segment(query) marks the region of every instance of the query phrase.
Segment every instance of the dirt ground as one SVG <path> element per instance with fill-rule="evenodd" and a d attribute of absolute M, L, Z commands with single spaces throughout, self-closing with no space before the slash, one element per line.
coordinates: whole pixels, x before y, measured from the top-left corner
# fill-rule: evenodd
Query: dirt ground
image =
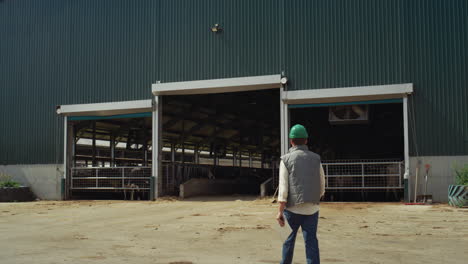
<path fill-rule="evenodd" d="M 253 197 L 208 197 L 180 201 L 169 199 L 155 202 L 141 201 L 44 201 L 25 203 L 0 203 L 0 264 L 16 263 L 139 263 L 189 264 L 268 263 L 279 263 L 281 242 L 274 228 L 277 205 L 268 200 L 257 200 Z M 468 263 L 468 209 L 455 209 L 445 205 L 423 206 L 407 206 L 396 203 L 323 203 L 321 207 L 318 233 L 322 263 Z M 294 263 L 305 263 L 304 244 L 301 236 L 297 236 Z"/>

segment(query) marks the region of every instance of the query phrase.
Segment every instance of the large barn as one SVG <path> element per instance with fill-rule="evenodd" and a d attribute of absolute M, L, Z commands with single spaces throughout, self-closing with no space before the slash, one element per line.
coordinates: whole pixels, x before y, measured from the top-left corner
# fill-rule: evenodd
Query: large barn
<path fill-rule="evenodd" d="M 447 201 L 447 188 L 454 180 L 454 167 L 468 162 L 468 1 L 456 0 L 257 0 L 144 0 L 138 1 L 0 0 L 0 171 L 27 186 L 41 199 L 157 199 L 163 196 L 228 195 L 232 194 L 271 195 L 276 190 L 279 157 L 288 150 L 288 128 L 298 122 L 309 130 L 309 148 L 321 155 L 326 177 L 326 201 L 412 201 L 419 195 L 432 195 L 434 201 Z"/>

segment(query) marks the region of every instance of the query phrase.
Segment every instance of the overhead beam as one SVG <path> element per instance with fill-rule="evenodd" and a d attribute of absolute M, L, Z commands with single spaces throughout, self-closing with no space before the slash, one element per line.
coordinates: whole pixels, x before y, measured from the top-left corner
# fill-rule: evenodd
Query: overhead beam
<path fill-rule="evenodd" d="M 173 95 L 196 94 L 219 93 L 234 92 L 258 90 L 266 89 L 279 88 L 280 84 L 281 74 L 275 75 L 268 75 L 231 78 L 217 79 L 201 80 L 180 82 L 160 83 L 156 83 L 152 85 L 152 91 L 154 95 Z"/>
<path fill-rule="evenodd" d="M 354 101 L 378 100 L 387 99 L 402 98 L 413 92 L 413 83 L 406 83 L 404 84 L 378 85 L 372 86 L 353 87 L 335 88 L 304 90 L 286 91 L 282 92 L 281 98 L 284 103 L 289 104 L 325 103 L 349 102 Z"/>
<path fill-rule="evenodd" d="M 208 146 L 213 141 L 217 140 L 222 141 L 226 141 L 231 142 L 226 146 L 238 146 L 240 142 L 228 141 L 230 140 L 225 138 L 219 137 L 217 137 L 209 139 L 208 140 L 209 136 L 201 135 L 190 135 L 192 136 L 186 138 L 185 143 L 186 144 L 204 146 Z M 178 135 L 173 137 L 166 137 L 166 142 L 169 143 L 173 142 L 178 140 L 179 139 Z M 276 141 L 271 141 L 274 142 L 270 145 L 265 144 L 263 148 L 268 149 L 273 148 L 279 144 L 273 144 Z M 257 146 L 253 145 L 243 145 L 245 149 L 257 149 Z M 179 144 L 175 146 L 181 145 Z"/>
<path fill-rule="evenodd" d="M 106 116 L 124 114 L 139 113 L 148 112 L 152 110 L 151 100 L 137 100 L 135 101 L 109 102 L 104 103 L 88 104 L 61 105 L 56 107 L 56 113 L 68 116 Z"/>

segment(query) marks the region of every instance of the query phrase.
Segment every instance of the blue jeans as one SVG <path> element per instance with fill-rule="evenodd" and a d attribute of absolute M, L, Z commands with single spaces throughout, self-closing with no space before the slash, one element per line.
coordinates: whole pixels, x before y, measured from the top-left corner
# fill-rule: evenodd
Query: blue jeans
<path fill-rule="evenodd" d="M 286 210 L 284 210 L 284 216 L 289 224 L 292 230 L 292 232 L 284 243 L 282 251 L 282 259 L 281 264 L 291 264 L 292 262 L 296 237 L 299 227 L 301 227 L 305 243 L 305 248 L 306 254 L 307 264 L 319 264 L 320 262 L 318 242 L 316 235 L 319 215 L 319 211 L 312 215 L 304 215 L 296 214 Z"/>

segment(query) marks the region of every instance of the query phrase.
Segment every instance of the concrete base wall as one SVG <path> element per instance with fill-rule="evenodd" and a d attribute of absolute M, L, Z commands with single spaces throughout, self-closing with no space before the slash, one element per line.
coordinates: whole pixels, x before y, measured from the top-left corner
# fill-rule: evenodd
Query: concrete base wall
<path fill-rule="evenodd" d="M 409 192 L 411 201 L 414 197 L 414 188 L 416 171 L 416 167 L 418 163 L 418 160 L 421 160 L 421 165 L 418 178 L 418 183 L 417 194 L 420 195 L 424 194 L 425 180 L 425 164 L 430 164 L 431 168 L 429 172 L 427 188 L 427 194 L 432 195 L 435 202 L 448 202 L 448 186 L 454 183 L 455 178 L 454 165 L 462 166 L 468 162 L 468 156 L 423 156 L 421 157 L 410 157 L 410 188 Z"/>
<path fill-rule="evenodd" d="M 418 194 L 424 194 L 424 177 L 425 173 L 424 164 L 431 164 L 428 185 L 428 189 L 427 193 L 432 195 L 435 202 L 448 202 L 448 186 L 454 183 L 455 176 L 454 167 L 455 164 L 462 165 L 468 163 L 468 156 L 423 156 L 421 157 L 410 157 L 410 198 L 413 199 L 414 195 L 414 190 L 415 176 L 417 161 L 421 160 L 422 164 L 418 180 Z M 63 165 L 47 164 L 41 165 L 0 165 L 0 172 L 11 175 L 14 180 L 25 186 L 30 187 L 32 191 L 39 199 L 50 200 L 61 200 L 61 179 L 63 171 Z M 181 185 L 181 197 L 188 197 L 198 195 L 234 194 L 240 190 L 253 188 L 259 190 L 260 186 L 254 186 L 248 183 L 241 183 L 234 180 L 225 180 L 193 179 Z"/>
<path fill-rule="evenodd" d="M 192 179 L 180 185 L 180 192 L 179 196 L 182 198 L 204 195 L 227 195 L 239 193 L 252 193 L 252 191 L 259 191 L 259 186 L 251 183 L 242 181 L 225 179 L 203 179 Z"/>
<path fill-rule="evenodd" d="M 11 176 L 14 181 L 18 182 L 22 185 L 30 188 L 37 198 L 45 200 L 61 200 L 61 181 L 63 170 L 63 165 L 49 164 L 45 164 L 43 165 L 0 165 L 0 172 Z M 59 171 L 56 171 L 58 167 Z"/>

